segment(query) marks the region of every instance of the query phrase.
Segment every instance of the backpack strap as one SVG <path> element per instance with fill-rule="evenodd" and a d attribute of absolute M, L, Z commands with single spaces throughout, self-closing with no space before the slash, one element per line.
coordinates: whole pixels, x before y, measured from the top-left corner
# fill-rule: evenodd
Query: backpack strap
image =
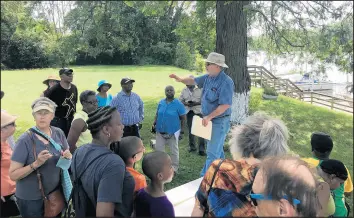
<path fill-rule="evenodd" d="M 208 198 L 210 192 L 212 188 L 212 186 L 214 182 L 216 175 L 220 167 L 224 160 L 225 159 L 222 159 L 217 166 L 214 172 L 211 182 L 210 187 L 207 192 L 206 197 L 206 203 Z M 203 217 L 207 217 L 208 213 L 209 213 L 209 209 L 208 205 L 205 205 L 204 210 Z"/>
<path fill-rule="evenodd" d="M 86 171 L 88 169 L 91 164 L 101 157 L 106 155 L 109 154 L 113 154 L 112 151 L 108 151 L 108 152 L 103 153 L 99 155 L 92 160 L 91 161 L 82 172 L 78 177 L 74 178 L 74 183 L 78 181 Z M 77 165 L 75 164 L 74 163 L 75 168 L 75 172 L 76 170 Z M 76 154 L 77 156 L 77 153 Z"/>
<path fill-rule="evenodd" d="M 75 176 L 73 184 L 73 188 L 74 187 L 70 195 L 68 202 L 72 199 L 74 191 L 75 186 L 92 163 L 93 163 L 98 159 L 103 156 L 110 154 L 114 154 L 110 151 L 103 153 L 99 155 L 89 162 L 85 169 L 83 170 L 79 176 Z M 66 218 L 66 217 L 70 217 L 72 215 L 71 213 L 71 209 L 72 205 L 70 204 L 65 211 L 64 216 Z M 74 161 L 77 154 L 77 152 L 75 152 L 73 159 Z M 76 172 L 77 172 L 76 169 L 77 165 L 75 164 L 74 163 L 75 171 Z"/>

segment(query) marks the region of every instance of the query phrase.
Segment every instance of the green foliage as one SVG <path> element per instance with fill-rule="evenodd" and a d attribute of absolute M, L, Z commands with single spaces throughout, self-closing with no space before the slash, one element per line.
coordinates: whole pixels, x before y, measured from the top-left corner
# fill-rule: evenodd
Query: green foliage
<path fill-rule="evenodd" d="M 278 96 L 278 94 L 274 88 L 267 85 L 263 85 L 263 94 L 274 96 Z"/>
<path fill-rule="evenodd" d="M 202 74 L 206 73 L 205 64 L 205 62 L 203 56 L 201 54 L 200 55 L 198 51 L 195 51 L 195 69 L 197 72 L 198 73 L 202 73 Z"/>
<path fill-rule="evenodd" d="M 179 42 L 177 45 L 176 49 L 175 66 L 179 67 L 183 69 L 192 70 L 194 69 L 195 59 L 194 55 L 190 53 L 190 47 L 184 42 Z"/>
<path fill-rule="evenodd" d="M 249 104 L 249 114 L 252 114 L 258 110 L 259 110 L 259 107 L 262 101 L 262 92 L 257 90 L 255 91 L 252 90 L 250 95 Z"/>

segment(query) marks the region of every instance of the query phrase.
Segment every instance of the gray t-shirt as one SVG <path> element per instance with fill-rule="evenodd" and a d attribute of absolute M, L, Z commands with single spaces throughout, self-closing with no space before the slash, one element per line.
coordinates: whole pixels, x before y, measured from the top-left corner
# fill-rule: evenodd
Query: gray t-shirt
<path fill-rule="evenodd" d="M 20 163 L 24 164 L 25 167 L 35 161 L 33 153 L 33 141 L 35 145 L 37 156 L 37 158 L 39 153 L 44 150 L 49 150 L 53 155 L 53 157 L 49 159 L 39 168 L 45 193 L 47 195 L 56 189 L 60 184 L 60 168 L 56 167 L 56 165 L 61 155 L 60 152 L 55 149 L 53 145 L 50 144 L 46 145 L 41 141 L 31 132 L 30 135 L 26 132 L 21 135 L 16 144 L 11 160 Z M 35 171 L 30 174 L 24 178 L 16 182 L 16 196 L 21 199 L 26 200 L 37 200 L 42 199 L 42 196 L 39 187 L 38 179 Z M 58 128 L 52 126 L 52 139 L 61 145 L 64 151 L 69 148 L 67 141 L 64 134 L 62 130 Z"/>
<path fill-rule="evenodd" d="M 100 157 L 91 164 L 81 177 L 81 182 L 86 193 L 96 208 L 97 202 L 112 202 L 116 204 L 115 215 L 118 216 L 130 217 L 133 210 L 133 195 L 135 184 L 134 179 L 126 169 L 125 164 L 120 156 L 116 155 L 107 148 L 100 145 L 90 144 L 86 144 L 77 149 L 74 154 L 71 168 L 74 178 L 82 173 L 93 159 L 101 154 L 108 152 L 112 153 Z"/>

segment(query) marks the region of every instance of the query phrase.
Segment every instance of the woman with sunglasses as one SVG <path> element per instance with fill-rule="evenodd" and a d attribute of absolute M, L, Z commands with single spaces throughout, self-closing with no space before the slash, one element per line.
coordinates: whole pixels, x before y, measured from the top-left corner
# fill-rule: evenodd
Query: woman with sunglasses
<path fill-rule="evenodd" d="M 74 153 L 75 150 L 82 145 L 92 142 L 92 136 L 87 128 L 87 124 L 86 121 L 88 118 L 88 114 L 96 110 L 98 107 L 95 91 L 87 90 L 80 94 L 79 100 L 82 105 L 82 111 L 77 112 L 74 116 L 74 118 L 67 138 L 71 153 Z"/>
<path fill-rule="evenodd" d="M 277 156 L 286 154 L 288 151 L 287 141 L 288 137 L 288 130 L 281 120 L 275 119 L 262 113 L 257 113 L 247 118 L 243 124 L 234 128 L 232 132 L 232 137 L 230 141 L 230 149 L 234 160 L 215 160 L 208 169 L 204 177 L 196 194 L 196 200 L 192 215 L 199 217 L 203 216 L 228 217 L 234 216 L 239 217 L 243 217 L 256 216 L 255 210 L 251 203 L 250 199 L 247 197 L 251 191 L 253 181 L 257 172 L 260 161 L 267 157 Z"/>
<path fill-rule="evenodd" d="M 66 138 L 62 130 L 56 127 L 50 126 L 51 121 L 54 117 L 56 106 L 54 102 L 49 99 L 44 97 L 40 97 L 31 104 L 32 112 L 35 122 L 35 126 L 31 128 L 20 136 L 13 152 L 9 173 L 11 179 L 16 182 L 16 197 L 20 213 L 22 217 L 43 217 L 45 215 L 44 198 L 47 197 L 56 196 L 56 204 L 61 208 L 57 208 L 59 212 L 53 216 L 58 216 L 63 208 L 64 210 L 65 201 L 71 193 L 71 183 L 67 168 L 63 170 L 62 165 L 56 165 L 72 158 Z M 65 184 L 60 182 L 63 178 L 62 175 L 66 176 Z"/>
<path fill-rule="evenodd" d="M 16 129 L 15 120 L 16 122 L 17 117 L 11 115 L 4 111 L 1 111 L 1 151 L 0 155 L 1 163 L 1 217 L 5 217 L 18 216 L 19 212 L 14 198 L 14 194 L 16 189 L 16 183 L 10 179 L 9 172 L 10 164 L 11 162 L 12 150 L 8 142 L 9 137 L 13 135 Z"/>

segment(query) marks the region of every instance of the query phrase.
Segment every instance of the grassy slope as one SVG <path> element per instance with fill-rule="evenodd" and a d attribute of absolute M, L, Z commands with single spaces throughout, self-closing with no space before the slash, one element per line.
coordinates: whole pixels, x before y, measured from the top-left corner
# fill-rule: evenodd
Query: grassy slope
<path fill-rule="evenodd" d="M 315 131 L 321 131 L 329 133 L 333 138 L 335 146 L 331 157 L 343 161 L 353 176 L 353 116 L 339 112 L 334 112 L 327 109 L 307 104 L 286 97 L 280 96 L 278 101 L 262 101 L 256 110 L 262 110 L 279 117 L 285 122 L 291 134 L 289 144 L 292 150 L 304 157 L 311 156 L 309 143 L 311 133 Z M 145 118 L 142 131 L 142 136 L 148 152 L 152 150 L 149 147 L 149 140 L 154 137 L 149 131 L 156 109 L 157 103 L 164 95 L 164 87 L 170 84 L 176 87 L 176 97 L 184 86 L 175 82 L 168 78 L 168 74 L 174 72 L 180 75 L 190 74 L 190 72 L 173 67 L 153 66 L 91 66 L 79 67 L 73 67 L 75 73 L 74 82 L 77 85 L 80 92 L 86 89 L 96 90 L 97 82 L 102 79 L 108 79 L 113 85 L 110 92 L 115 95 L 120 89 L 120 78 L 128 76 L 136 80 L 134 91 L 141 96 L 145 104 Z M 30 108 L 31 103 L 46 87 L 41 83 L 49 74 L 57 74 L 58 69 L 43 69 L 39 70 L 19 71 L 1 71 L 1 90 L 5 91 L 5 96 L 0 107 L 20 116 L 17 123 L 17 131 L 15 135 L 16 138 L 32 125 L 34 124 Z M 206 158 L 193 154 L 188 153 L 188 139 L 184 138 L 180 143 L 180 172 L 166 188 L 169 189 L 180 185 L 197 178 Z M 261 89 L 252 89 L 252 96 L 261 95 Z M 140 171 L 140 162 L 137 167 Z M 78 104 L 79 110 L 82 106 Z M 230 157 L 228 151 L 226 156 Z"/>

